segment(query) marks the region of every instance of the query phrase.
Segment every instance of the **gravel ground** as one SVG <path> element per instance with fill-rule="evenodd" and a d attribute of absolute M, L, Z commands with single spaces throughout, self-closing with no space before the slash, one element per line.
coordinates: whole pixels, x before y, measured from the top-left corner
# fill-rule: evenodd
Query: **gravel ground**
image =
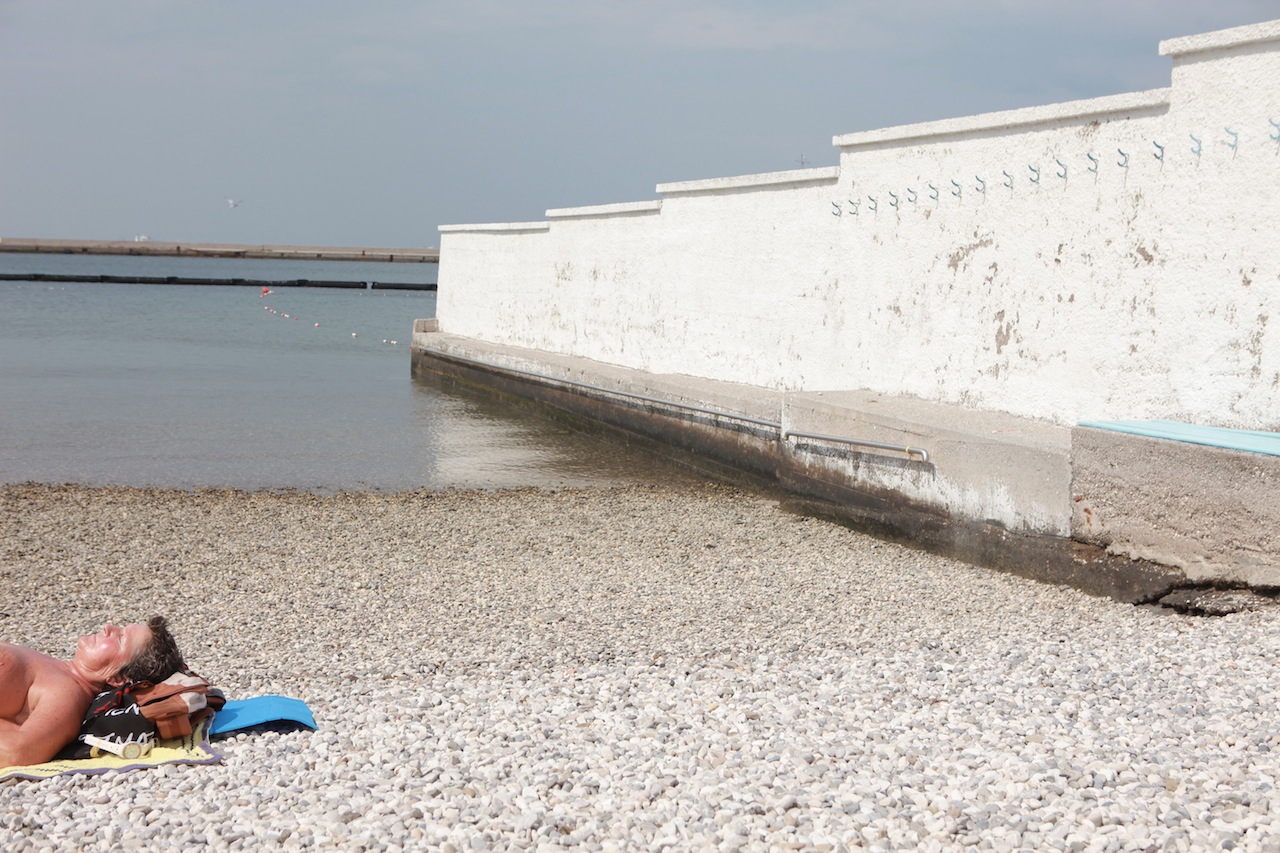
<path fill-rule="evenodd" d="M 62 656 L 104 621 L 168 614 L 192 666 L 236 698 L 277 692 L 306 699 L 321 725 L 317 732 L 257 732 L 220 741 L 223 764 L 0 785 L 0 846 L 4 849 L 355 849 L 528 850 L 556 847 L 609 850 L 707 849 L 1280 850 L 1277 608 L 1204 619 L 1124 605 L 891 545 L 822 522 L 791 516 L 760 497 L 720 487 L 316 495 L 21 485 L 0 487 L 0 637 Z"/>

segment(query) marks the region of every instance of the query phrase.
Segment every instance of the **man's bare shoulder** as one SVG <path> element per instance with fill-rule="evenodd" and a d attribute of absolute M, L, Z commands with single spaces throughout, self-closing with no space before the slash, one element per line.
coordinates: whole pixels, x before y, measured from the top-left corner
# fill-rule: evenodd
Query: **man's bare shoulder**
<path fill-rule="evenodd" d="M 62 661 L 37 651 L 10 643 L 0 643 L 0 689 L 0 715 L 10 718 L 24 710 L 30 711 L 35 702 L 44 695 L 61 698 L 78 697 L 84 692 Z"/>
<path fill-rule="evenodd" d="M 28 691 L 36 678 L 31 665 L 31 650 L 7 643 L 0 643 L 0 718 L 13 720 L 21 715 L 26 708 Z"/>
<path fill-rule="evenodd" d="M 34 678 L 36 674 L 55 665 L 57 661 L 50 656 L 22 646 L 0 642 L 0 678 L 4 678 L 4 673 L 25 673 Z"/>
<path fill-rule="evenodd" d="M 38 654 L 29 649 L 7 643 L 0 643 L 0 684 L 5 684 L 14 679 L 26 679 L 35 667 L 32 666 L 32 656 Z"/>
<path fill-rule="evenodd" d="M 5 642 L 0 642 L 0 667 L 6 667 L 11 666 L 21 661 L 23 652 L 28 651 L 21 647 Z"/>

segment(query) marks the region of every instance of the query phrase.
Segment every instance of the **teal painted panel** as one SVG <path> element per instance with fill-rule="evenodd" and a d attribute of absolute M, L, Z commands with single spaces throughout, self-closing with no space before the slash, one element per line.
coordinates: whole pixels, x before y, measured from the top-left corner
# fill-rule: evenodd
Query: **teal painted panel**
<path fill-rule="evenodd" d="M 1280 456 L 1280 433 L 1204 426 L 1165 420 L 1134 421 L 1081 421 L 1078 426 L 1122 432 L 1136 435 L 1198 444 L 1234 450 Z"/>

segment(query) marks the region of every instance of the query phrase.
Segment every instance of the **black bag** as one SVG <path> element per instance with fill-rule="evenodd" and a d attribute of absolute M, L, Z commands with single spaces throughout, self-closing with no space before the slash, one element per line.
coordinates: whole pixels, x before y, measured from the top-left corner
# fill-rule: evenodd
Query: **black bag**
<path fill-rule="evenodd" d="M 112 753 L 127 758 L 135 758 L 149 753 L 159 737 L 156 724 L 143 715 L 131 690 L 132 685 L 123 685 L 102 691 L 94 697 L 82 723 L 79 735 L 56 756 L 58 760 L 93 758 Z"/>

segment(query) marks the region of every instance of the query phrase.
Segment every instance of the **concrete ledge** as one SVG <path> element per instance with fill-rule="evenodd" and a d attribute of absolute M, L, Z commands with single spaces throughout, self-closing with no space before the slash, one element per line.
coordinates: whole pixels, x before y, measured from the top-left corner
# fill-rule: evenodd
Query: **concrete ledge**
<path fill-rule="evenodd" d="M 478 224 L 464 224 L 442 225 L 437 228 L 440 233 L 498 233 L 511 232 L 516 233 L 546 231 L 550 230 L 550 223 L 545 221 L 538 221 L 534 222 L 513 222 Z"/>
<path fill-rule="evenodd" d="M 488 344 L 437 332 L 414 332 L 411 356 L 414 377 L 431 375 L 536 401 L 588 419 L 706 456 L 718 464 L 740 468 L 754 477 L 773 477 L 781 394 L 763 389 L 675 375 L 657 375 L 572 357 L 495 344 Z M 645 396 L 710 410 L 690 411 L 657 402 L 645 402 L 622 394 Z"/>
<path fill-rule="evenodd" d="M 929 464 L 904 464 L 881 453 L 860 451 L 844 458 L 812 455 L 803 464 L 810 469 L 818 468 L 867 490 L 887 490 L 951 517 L 995 523 L 1017 533 L 1066 537 L 1070 532 L 1069 485 L 1070 432 L 1068 428 L 1002 413 L 977 411 L 908 397 L 860 391 L 793 393 L 786 398 L 786 429 L 854 436 L 880 442 L 921 447 L 929 453 Z"/>
<path fill-rule="evenodd" d="M 1256 24 L 1165 40 L 1159 43 L 1159 54 L 1163 56 L 1179 57 L 1194 53 L 1210 51 L 1280 40 L 1280 21 L 1274 20 Z"/>
<path fill-rule="evenodd" d="M 1231 450 L 1078 426 L 1072 432 L 1073 509 L 1072 534 L 1079 540 L 1104 547 L 1113 554 L 1154 561 L 1181 569 L 1190 583 L 1249 586 L 1264 589 L 1280 588 L 1280 473 L 1280 457 Z"/>
<path fill-rule="evenodd" d="M 427 353 L 482 362 L 499 367 L 543 375 L 549 378 L 600 386 L 604 388 L 719 409 L 727 415 L 739 415 L 780 422 L 783 393 L 751 386 L 674 374 L 655 374 L 572 356 L 561 355 L 525 348 L 484 342 L 438 331 L 438 324 L 433 318 L 420 327 L 415 323 L 413 347 Z"/>
<path fill-rule="evenodd" d="M 661 195 L 708 193 L 735 190 L 750 190 L 755 188 L 814 183 L 833 183 L 839 180 L 840 169 L 836 166 L 717 178 L 658 184 L 655 191 Z"/>
<path fill-rule="evenodd" d="M 436 331 L 434 322 L 415 323 L 412 351 L 414 377 L 471 385 L 541 403 L 643 439 L 678 447 L 783 490 L 796 510 L 830 519 L 864 531 L 990 567 L 1054 583 L 1068 583 L 1092 593 L 1129 601 L 1156 601 L 1182 582 L 1182 573 L 1073 542 L 1064 534 L 1069 528 L 1069 430 L 1007 415 L 971 412 L 924 401 L 851 391 L 795 394 L 680 375 L 657 375 L 574 357 L 478 341 Z M 910 436 L 913 444 L 933 444 L 929 462 L 888 451 L 813 440 L 780 440 L 785 429 L 889 440 Z"/>
<path fill-rule="evenodd" d="M 616 216 L 652 214 L 661 212 L 662 200 L 644 201 L 606 204 L 568 208 L 551 209 L 545 210 L 545 215 L 550 219 L 587 218 L 600 218 Z"/>
<path fill-rule="evenodd" d="M 1158 89 L 1016 109 L 845 134 L 833 137 L 833 146 L 844 149 L 972 134 L 977 131 L 996 130 L 1020 131 L 1029 127 L 1073 121 L 1085 124 L 1092 119 L 1111 115 L 1155 112 L 1168 108 L 1172 89 L 1167 88 Z"/>

